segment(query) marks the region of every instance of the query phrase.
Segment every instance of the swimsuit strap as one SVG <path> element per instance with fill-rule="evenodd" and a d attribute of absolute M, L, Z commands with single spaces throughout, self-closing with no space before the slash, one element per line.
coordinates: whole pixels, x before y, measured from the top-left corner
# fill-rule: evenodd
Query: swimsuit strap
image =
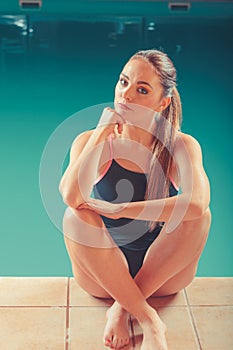
<path fill-rule="evenodd" d="M 96 180 L 94 183 L 95 184 L 99 182 L 106 174 L 111 166 L 113 159 L 113 147 L 112 142 L 113 136 L 111 133 L 108 138 L 110 151 L 110 158 L 108 162 L 106 167 L 103 172 Z M 172 177 L 169 177 L 169 179 L 173 186 L 178 192 L 179 190 L 179 188 L 174 181 Z"/>
<path fill-rule="evenodd" d="M 111 133 L 108 138 L 109 142 L 110 150 L 110 160 L 108 160 L 112 162 L 113 158 L 113 154 L 112 139 L 113 137 Z"/>

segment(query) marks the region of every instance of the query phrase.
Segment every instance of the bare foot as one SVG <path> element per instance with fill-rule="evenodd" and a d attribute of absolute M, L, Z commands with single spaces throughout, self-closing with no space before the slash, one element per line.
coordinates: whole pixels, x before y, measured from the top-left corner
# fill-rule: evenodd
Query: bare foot
<path fill-rule="evenodd" d="M 129 330 L 129 313 L 125 310 L 116 302 L 114 302 L 114 303 L 108 310 L 106 314 L 107 318 L 107 323 L 105 327 L 104 333 L 104 337 L 103 338 L 105 346 L 107 346 L 114 349 L 119 349 L 129 344 L 129 337 L 130 339 Z"/>
<path fill-rule="evenodd" d="M 143 341 L 140 350 L 168 350 L 165 334 L 166 332 L 166 326 L 159 317 L 156 311 L 154 309 L 154 316 L 152 312 L 152 314 L 150 320 L 143 323 L 141 325 L 143 332 Z"/>

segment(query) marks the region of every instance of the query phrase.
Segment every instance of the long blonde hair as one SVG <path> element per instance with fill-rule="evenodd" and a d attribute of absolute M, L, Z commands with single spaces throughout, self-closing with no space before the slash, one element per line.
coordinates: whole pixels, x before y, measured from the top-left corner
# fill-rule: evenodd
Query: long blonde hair
<path fill-rule="evenodd" d="M 180 130 L 182 119 L 182 109 L 180 97 L 176 87 L 176 70 L 170 58 L 164 53 L 157 50 L 153 49 L 149 50 L 140 51 L 131 57 L 131 59 L 142 59 L 150 64 L 158 75 L 164 91 L 164 97 L 171 96 L 171 101 L 167 108 L 162 111 L 159 119 L 156 124 L 156 131 L 152 149 L 152 156 L 151 158 L 147 184 L 147 189 L 144 200 L 164 198 L 169 196 L 169 184 L 170 186 L 169 178 L 172 162 L 172 152 L 176 130 Z M 152 221 L 148 223 L 150 232 L 158 225 L 162 226 L 160 222 Z M 172 127 L 167 127 L 168 124 Z"/>

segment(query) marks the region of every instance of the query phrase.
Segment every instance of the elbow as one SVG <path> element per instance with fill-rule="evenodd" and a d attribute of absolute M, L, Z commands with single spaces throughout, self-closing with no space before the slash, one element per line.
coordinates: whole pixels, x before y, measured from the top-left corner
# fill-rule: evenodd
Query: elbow
<path fill-rule="evenodd" d="M 64 203 L 68 206 L 72 208 L 75 208 L 75 202 L 73 197 L 72 199 L 72 196 L 68 194 L 62 193 L 62 198 Z"/>
<path fill-rule="evenodd" d="M 64 195 L 63 193 L 62 197 L 65 204 L 70 207 L 76 209 L 83 203 L 84 203 L 84 201 L 80 196 L 80 198 L 70 194 Z"/>
<path fill-rule="evenodd" d="M 70 191 L 63 186 L 60 182 L 59 189 L 60 192 L 64 203 L 68 206 L 75 209 L 84 202 L 83 198 L 80 196 L 75 194 L 74 191 Z"/>
<path fill-rule="evenodd" d="M 197 218 L 203 216 L 207 209 L 209 205 L 209 200 L 207 204 L 207 202 L 200 199 L 198 200 L 192 200 L 190 204 L 190 208 L 192 213 L 192 217 L 195 218 Z"/>

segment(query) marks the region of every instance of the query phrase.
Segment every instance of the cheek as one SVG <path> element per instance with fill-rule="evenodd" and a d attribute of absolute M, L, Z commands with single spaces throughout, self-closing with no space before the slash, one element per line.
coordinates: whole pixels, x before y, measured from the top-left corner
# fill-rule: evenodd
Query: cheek
<path fill-rule="evenodd" d="M 161 100 L 160 96 L 156 95 L 155 95 L 150 98 L 150 102 L 151 106 L 155 107 L 153 108 L 159 108 L 157 107 L 161 105 Z"/>
<path fill-rule="evenodd" d="M 147 107 L 153 109 L 153 111 L 156 107 L 157 109 L 158 103 L 159 102 L 154 99 L 156 98 L 145 98 L 143 102 L 144 102 L 143 104 Z"/>
<path fill-rule="evenodd" d="M 119 96 L 120 94 L 120 90 L 118 84 L 117 84 L 115 88 L 115 97 Z"/>

